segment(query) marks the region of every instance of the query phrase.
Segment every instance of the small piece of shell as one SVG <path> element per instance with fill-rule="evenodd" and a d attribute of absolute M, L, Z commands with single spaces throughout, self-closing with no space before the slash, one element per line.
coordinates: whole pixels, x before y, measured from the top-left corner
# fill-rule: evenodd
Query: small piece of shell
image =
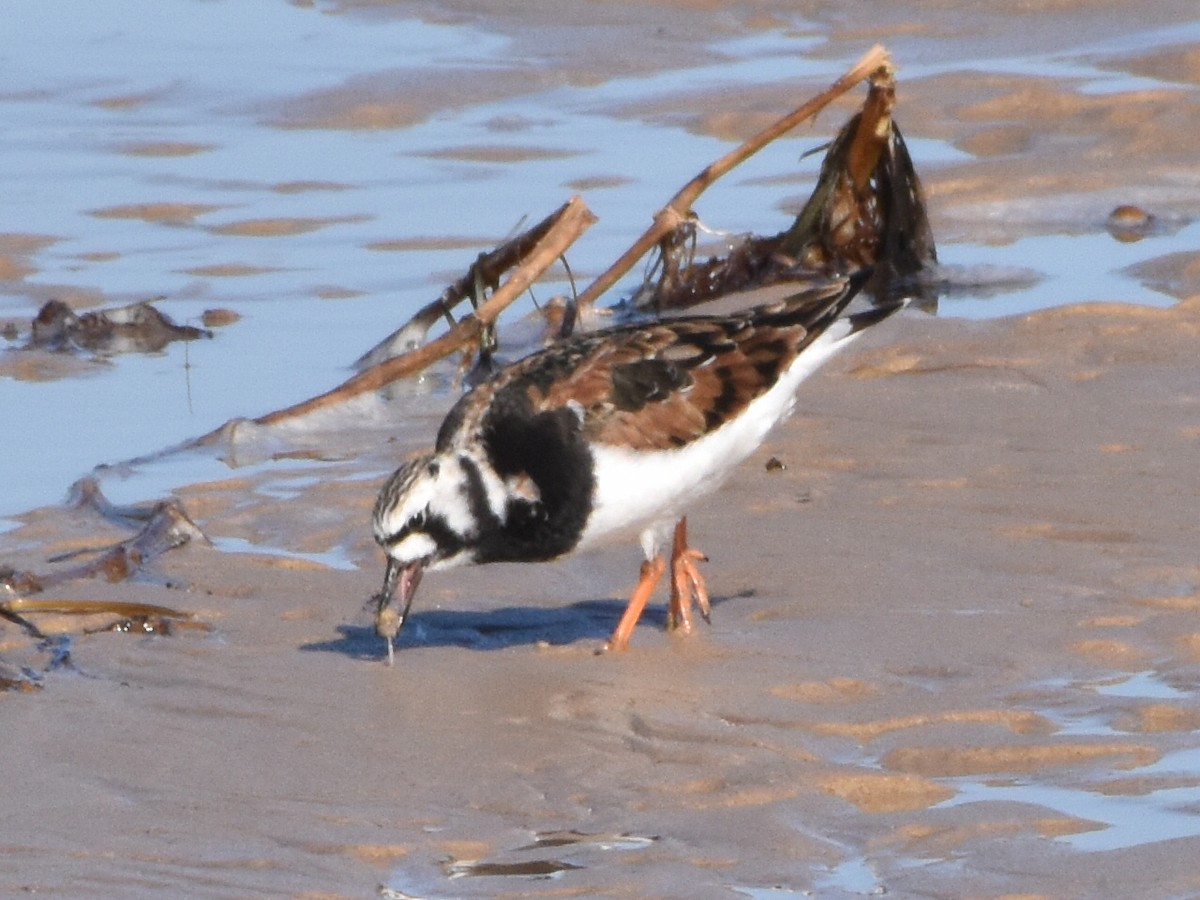
<path fill-rule="evenodd" d="M 396 636 L 401 626 L 400 615 L 396 608 L 389 605 L 379 610 L 377 614 L 376 629 L 378 635 L 390 640 Z"/>
<path fill-rule="evenodd" d="M 1159 228 L 1159 223 L 1154 215 L 1137 206 L 1131 205 L 1119 205 L 1109 214 L 1106 224 L 1109 233 L 1117 240 L 1123 243 L 1132 243 L 1154 234 Z"/>
<path fill-rule="evenodd" d="M 388 666 L 394 665 L 394 639 L 401 626 L 400 614 L 396 608 L 390 605 L 378 610 L 376 621 L 376 633 L 387 641 L 388 653 Z"/>

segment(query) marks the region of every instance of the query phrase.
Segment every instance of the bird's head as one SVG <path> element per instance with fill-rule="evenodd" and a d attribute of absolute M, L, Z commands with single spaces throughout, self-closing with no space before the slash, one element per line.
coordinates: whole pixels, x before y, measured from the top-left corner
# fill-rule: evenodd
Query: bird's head
<path fill-rule="evenodd" d="M 399 630 L 408 612 L 423 572 L 428 568 L 445 568 L 468 560 L 478 525 L 472 514 L 466 488 L 466 474 L 459 459 L 449 454 L 430 454 L 410 460 L 395 471 L 384 484 L 374 508 L 373 524 L 376 541 L 387 554 L 387 569 L 383 589 L 377 597 L 377 631 L 390 640 Z M 400 613 L 391 609 L 393 596 L 399 593 Z"/>

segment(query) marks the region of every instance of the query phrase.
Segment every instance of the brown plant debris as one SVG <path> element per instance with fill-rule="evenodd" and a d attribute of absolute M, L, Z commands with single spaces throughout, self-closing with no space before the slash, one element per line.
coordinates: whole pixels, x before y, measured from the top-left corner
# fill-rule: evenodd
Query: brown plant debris
<path fill-rule="evenodd" d="M 875 45 L 849 70 L 829 87 L 705 168 L 680 189 L 654 217 L 653 225 L 614 263 L 579 296 L 579 306 L 584 309 L 611 287 L 643 257 L 665 239 L 670 244 L 684 243 L 669 235 L 693 216 L 692 208 L 699 196 L 713 183 L 772 141 L 814 116 L 836 99 L 882 67 L 890 67 L 887 51 L 880 45 Z"/>
<path fill-rule="evenodd" d="M 534 226 L 500 244 L 490 251 L 481 253 L 460 278 L 445 288 L 439 297 L 420 309 L 408 322 L 382 340 L 354 362 L 354 367 L 361 371 L 397 356 L 414 351 L 423 344 L 427 333 L 438 320 L 445 319 L 451 328 L 458 324 L 453 315 L 454 308 L 464 301 L 469 301 L 476 313 L 488 293 L 493 293 L 499 288 L 501 275 L 520 264 L 543 241 L 568 209 L 564 206 Z"/>
<path fill-rule="evenodd" d="M 32 323 L 30 340 L 25 347 L 55 351 L 84 350 L 106 355 L 127 352 L 158 352 L 173 341 L 212 338 L 212 331 L 185 325 L 178 325 L 148 302 L 140 302 L 125 306 L 78 314 L 61 300 L 50 300 L 42 306 Z"/>
<path fill-rule="evenodd" d="M 32 637 L 42 640 L 55 633 L 79 631 L 86 633 L 109 631 L 151 634 L 171 634 L 178 627 L 189 627 L 207 631 L 207 626 L 196 621 L 191 613 L 160 605 L 116 600 L 38 599 L 19 597 L 10 600 L 0 601 L 0 616 L 18 625 Z M 84 623 L 78 627 L 62 624 L 63 619 L 76 619 Z M 40 620 L 44 617 L 53 617 L 55 624 L 49 627 Z"/>
<path fill-rule="evenodd" d="M 682 217 L 658 244 L 657 280 L 647 285 L 632 299 L 635 306 L 659 309 L 687 307 L 730 292 L 781 282 L 822 278 L 869 268 L 874 270 L 867 288 L 881 301 L 908 296 L 927 306 L 937 301 L 919 275 L 936 262 L 936 250 L 926 211 L 921 185 L 901 134 L 891 115 L 895 102 L 894 69 L 886 63 L 872 73 L 869 92 L 861 110 L 850 119 L 829 146 L 813 193 L 789 229 L 771 237 L 747 236 L 725 256 L 692 262 L 696 239 L 696 216 Z"/>
<path fill-rule="evenodd" d="M 23 656 L 47 654 L 46 671 L 71 665 L 72 635 L 112 631 L 145 634 L 174 634 L 179 628 L 209 630 L 189 613 L 164 606 L 116 599 L 86 600 L 67 598 L 28 597 L 71 581 L 101 577 L 113 584 L 130 578 L 158 555 L 196 539 L 208 541 L 175 499 L 130 506 L 114 505 L 104 497 L 94 479 L 84 478 L 72 488 L 75 506 L 89 507 L 110 522 L 138 531 L 133 537 L 106 548 L 80 550 L 50 559 L 51 564 L 84 555 L 92 556 L 87 561 L 43 574 L 19 571 L 0 565 L 0 619 L 21 628 L 25 641 L 37 646 L 24 649 Z M 28 691 L 42 686 L 41 676 L 28 665 L 16 665 L 0 660 L 0 691 Z M 11 640 L 5 646 L 12 650 Z"/>
<path fill-rule="evenodd" d="M 7 567 L 0 568 L 0 594 L 20 596 L 37 593 L 70 581 L 101 576 L 111 583 L 123 581 L 137 572 L 148 562 L 162 553 L 197 539 L 207 543 L 207 539 L 187 514 L 178 500 L 170 499 L 146 505 L 120 506 L 113 504 L 104 497 L 95 479 L 85 478 L 72 487 L 75 505 L 91 507 L 106 519 L 120 525 L 139 529 L 133 537 L 106 548 L 76 551 L 50 560 L 56 562 L 84 555 L 92 555 L 87 561 L 45 574 L 19 572 Z"/>
<path fill-rule="evenodd" d="M 555 262 L 596 219 L 581 197 L 574 197 L 535 227 L 477 259 L 467 273 L 399 330 L 359 361 L 370 366 L 330 391 L 284 409 L 255 418 L 256 424 L 271 425 L 342 403 L 354 397 L 378 389 L 398 379 L 415 374 L 454 352 L 476 348 L 487 351 L 495 322 L 503 310 L 519 297 L 549 266 Z M 476 305 L 474 312 L 451 324 L 450 330 L 433 341 L 422 343 L 426 331 L 442 316 L 449 318 L 449 307 L 469 297 Z M 197 446 L 221 440 L 225 427 L 198 438 Z M 389 358 L 387 346 L 411 349 Z M 511 272 L 502 285 L 499 281 L 501 273 Z M 374 357 L 385 357 L 371 365 Z"/>

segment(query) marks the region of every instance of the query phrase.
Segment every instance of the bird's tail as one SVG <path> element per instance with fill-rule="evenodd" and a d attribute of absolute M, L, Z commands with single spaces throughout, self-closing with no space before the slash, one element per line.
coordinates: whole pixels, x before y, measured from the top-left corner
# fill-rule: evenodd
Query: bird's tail
<path fill-rule="evenodd" d="M 846 339 L 887 318 L 907 304 L 908 298 L 902 298 L 871 306 L 849 315 L 843 315 L 871 276 L 873 270 L 865 268 L 853 273 L 791 295 L 776 303 L 757 310 L 756 319 L 778 325 L 801 325 L 808 332 L 810 341 L 819 336 L 835 322 L 840 322 L 838 340 Z"/>

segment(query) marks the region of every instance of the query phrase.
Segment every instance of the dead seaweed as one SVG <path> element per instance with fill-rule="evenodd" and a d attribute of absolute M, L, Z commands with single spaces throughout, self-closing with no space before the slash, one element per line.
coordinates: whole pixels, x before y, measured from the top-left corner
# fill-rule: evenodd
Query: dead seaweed
<path fill-rule="evenodd" d="M 173 341 L 188 341 L 212 337 L 212 331 L 186 325 L 179 325 L 148 302 L 143 302 L 80 314 L 60 300 L 50 300 L 43 305 L 31 324 L 31 337 L 24 349 L 39 349 L 53 351 L 84 350 L 103 355 L 133 352 L 150 353 L 160 351 Z"/>
<path fill-rule="evenodd" d="M 110 584 L 129 579 L 157 556 L 195 540 L 211 543 L 176 499 L 127 506 L 112 504 L 102 493 L 95 479 L 88 477 L 72 486 L 72 502 L 79 507 L 90 507 L 108 521 L 138 531 L 133 537 L 107 547 L 77 550 L 49 558 L 49 562 L 59 562 L 89 554 L 95 558 L 74 566 L 44 574 L 20 571 L 8 566 L 0 566 L 0 590 L 10 598 L 39 593 L 66 582 L 103 576 Z"/>
<path fill-rule="evenodd" d="M 113 600 L 43 599 L 15 598 L 0 602 L 0 614 L 26 629 L 31 636 L 45 638 L 48 633 L 45 628 L 36 626 L 29 616 L 44 615 L 116 618 L 103 624 L 77 629 L 84 633 L 98 633 L 104 631 L 137 632 L 170 635 L 175 623 L 195 623 L 193 614 L 161 605 Z M 196 623 L 202 631 L 207 627 Z M 36 628 L 36 635 L 31 629 Z"/>
<path fill-rule="evenodd" d="M 170 499 L 144 505 L 120 506 L 111 503 L 103 494 L 94 478 L 84 478 L 72 487 L 72 502 L 79 507 L 90 507 L 106 519 L 123 527 L 139 529 L 133 537 L 108 547 L 79 550 L 51 558 L 49 562 L 60 562 L 84 555 L 93 555 L 93 559 L 65 569 L 41 575 L 24 572 L 0 573 L 0 587 L 12 594 L 38 593 L 65 582 L 101 576 L 110 583 L 123 581 L 138 572 L 146 563 L 165 552 L 197 539 L 208 544 L 208 539 L 190 518 L 178 500 Z"/>
<path fill-rule="evenodd" d="M 89 554 L 93 559 L 43 574 L 0 567 L 0 594 L 7 595 L 0 602 L 0 618 L 19 627 L 37 646 L 37 652 L 49 654 L 46 671 L 71 665 L 71 635 L 110 632 L 170 635 L 181 629 L 208 630 L 208 625 L 197 621 L 192 614 L 165 606 L 119 600 L 84 600 L 61 598 L 28 597 L 72 581 L 101 577 L 113 584 L 133 577 L 158 555 L 196 540 L 209 542 L 176 499 L 151 504 L 126 506 L 113 504 L 103 495 L 94 479 L 86 478 L 77 483 L 72 490 L 74 505 L 91 508 L 106 520 L 138 531 L 133 537 L 108 547 L 80 550 L 50 558 L 51 564 Z M 29 683 L 40 687 L 40 679 L 30 682 L 28 667 L 17 667 L 0 661 L 0 690 L 26 690 Z"/>
<path fill-rule="evenodd" d="M 770 237 L 746 236 L 725 256 L 694 263 L 696 216 L 683 217 L 659 242 L 654 276 L 631 300 L 632 306 L 657 310 L 685 308 L 728 293 L 780 283 L 830 277 L 870 268 L 873 276 L 865 289 L 882 302 L 908 297 L 927 309 L 937 306 L 931 283 L 919 277 L 936 263 L 936 251 L 919 179 L 892 111 L 895 104 L 894 68 L 884 63 L 871 75 L 869 92 L 860 111 L 845 124 L 826 151 L 815 190 L 789 229 Z"/>
<path fill-rule="evenodd" d="M 875 45 L 853 66 L 829 87 L 706 167 L 679 190 L 655 216 L 652 226 L 578 297 L 580 309 L 585 309 L 610 288 L 647 254 L 667 240 L 669 245 L 684 246 L 686 242 L 670 236 L 693 216 L 693 206 L 700 195 L 720 178 L 771 142 L 803 122 L 812 118 L 837 98 L 882 68 L 890 68 L 888 52 L 880 45 Z"/>

